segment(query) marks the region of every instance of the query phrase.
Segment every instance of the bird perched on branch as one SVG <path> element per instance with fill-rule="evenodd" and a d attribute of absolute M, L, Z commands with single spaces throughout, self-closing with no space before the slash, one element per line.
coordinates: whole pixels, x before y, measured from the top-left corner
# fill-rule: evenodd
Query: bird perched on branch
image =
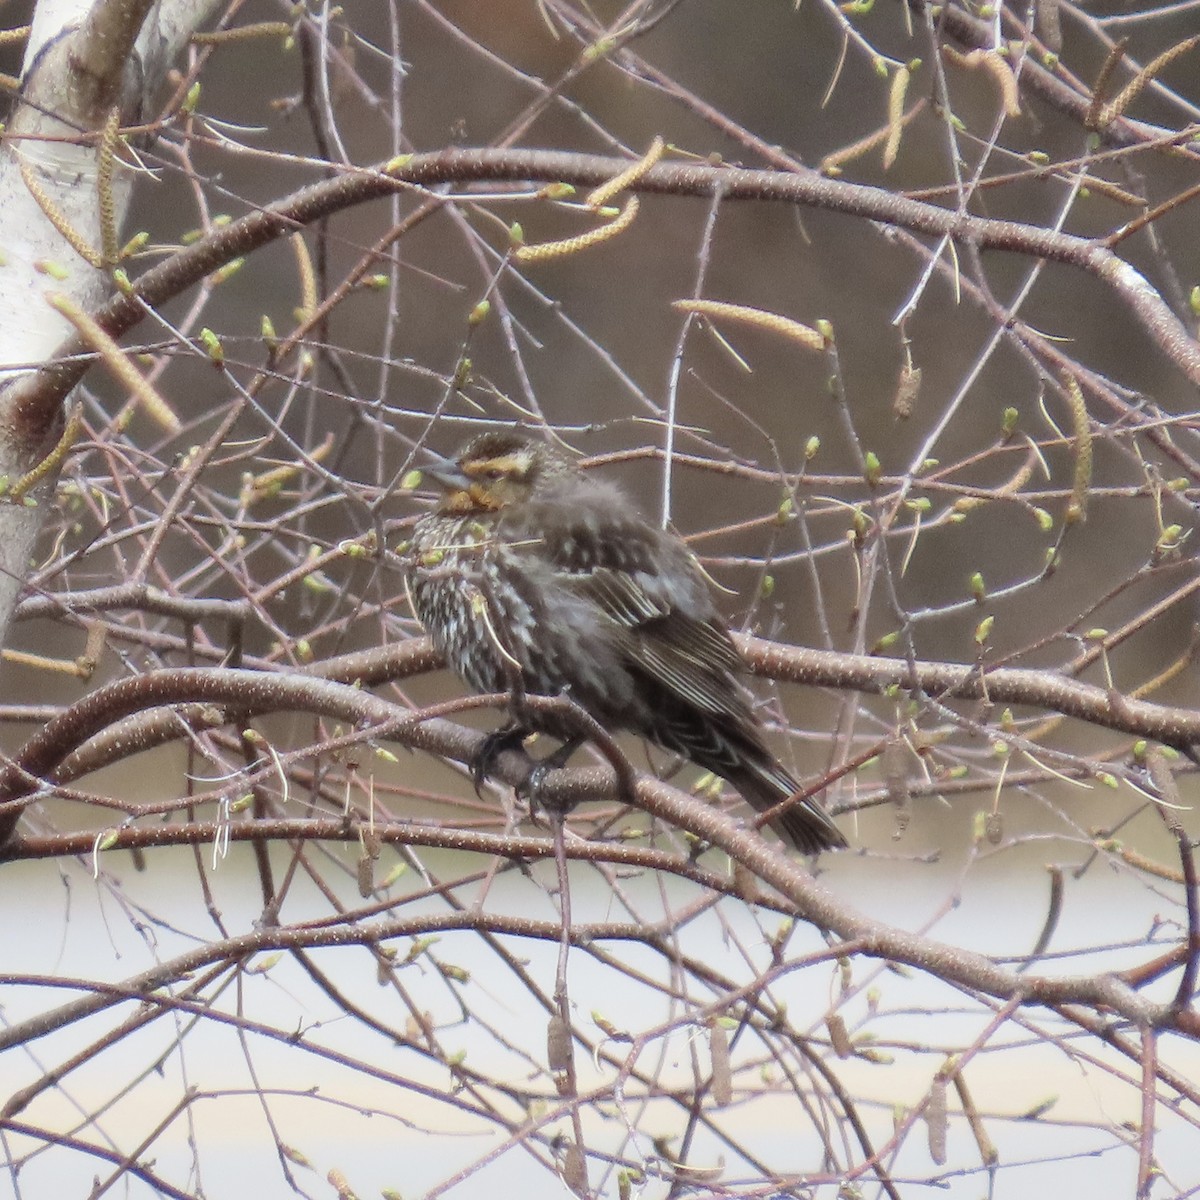
<path fill-rule="evenodd" d="M 683 541 L 645 521 L 615 484 L 580 470 L 564 452 L 516 431 L 494 431 L 474 438 L 456 456 L 425 471 L 445 493 L 437 509 L 417 522 L 411 544 L 410 592 L 419 618 L 456 673 L 477 692 L 514 694 L 514 722 L 489 742 L 492 752 L 537 731 L 563 740 L 571 750 L 580 740 L 570 722 L 521 708 L 520 695 L 568 696 L 610 732 L 631 731 L 724 778 L 761 812 L 794 795 L 799 785 L 769 751 L 740 679 L 745 666 L 713 602 L 707 581 Z M 808 799 L 796 801 L 772 822 L 782 836 L 806 853 L 846 846 L 846 840 L 824 811 Z"/>

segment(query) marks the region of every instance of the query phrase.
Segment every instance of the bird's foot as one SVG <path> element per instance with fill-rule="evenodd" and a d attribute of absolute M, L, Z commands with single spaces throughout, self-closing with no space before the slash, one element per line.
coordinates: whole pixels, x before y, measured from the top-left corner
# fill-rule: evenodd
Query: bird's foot
<path fill-rule="evenodd" d="M 546 778 L 552 771 L 563 768 L 585 739 L 580 737 L 567 741 L 551 754 L 533 764 L 525 780 L 518 789 L 518 794 L 527 801 L 532 811 L 538 807 L 547 811 L 568 812 L 574 804 L 547 800 L 543 793 Z"/>
<path fill-rule="evenodd" d="M 472 780 L 476 794 L 480 795 L 485 778 L 489 775 L 497 759 L 503 752 L 518 751 L 525 753 L 523 744 L 531 731 L 523 725 L 513 723 L 502 727 L 486 735 L 478 751 L 473 757 L 469 765 Z"/>

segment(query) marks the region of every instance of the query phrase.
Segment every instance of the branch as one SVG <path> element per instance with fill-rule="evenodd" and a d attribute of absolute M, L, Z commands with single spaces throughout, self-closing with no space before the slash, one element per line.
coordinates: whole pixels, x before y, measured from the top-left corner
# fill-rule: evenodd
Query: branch
<path fill-rule="evenodd" d="M 782 202 L 829 210 L 987 249 L 1017 253 L 1075 266 L 1099 279 L 1123 301 L 1160 348 L 1191 381 L 1200 385 L 1200 346 L 1146 279 L 1102 243 L 1022 223 L 976 217 L 896 195 L 883 189 L 824 178 L 812 172 L 789 173 L 696 164 L 661 163 L 644 171 L 630 190 L 652 194 Z M 222 265 L 334 213 L 405 189 L 480 182 L 564 182 L 583 187 L 599 186 L 629 166 L 625 159 L 542 150 L 450 149 L 403 159 L 378 169 L 358 171 L 306 187 L 211 234 L 139 277 L 131 295 L 115 297 L 94 315 L 98 324 L 115 338 L 131 329 L 153 308 L 180 294 Z M 80 337 L 71 337 L 59 348 L 58 360 L 14 384 L 9 397 L 24 420 L 38 423 L 61 402 L 95 360 Z"/>
<path fill-rule="evenodd" d="M 724 852 L 791 902 L 797 916 L 849 942 L 858 942 L 866 955 L 908 964 L 958 986 L 999 999 L 1052 1006 L 1073 1005 L 1110 1010 L 1141 1026 L 1172 1028 L 1191 1037 L 1200 1037 L 1200 1021 L 1194 1012 L 1147 1000 L 1114 975 L 1054 978 L 1026 975 L 999 965 L 980 954 L 891 927 L 853 909 L 774 845 L 726 814 L 657 780 L 637 779 L 633 800 L 647 814 L 690 832 Z M 346 685 L 294 675 L 271 676 L 244 670 L 179 669 L 155 672 L 100 688 L 63 713 L 32 739 L 0 777 L 0 795 L 10 810 L 0 814 L 11 831 L 23 798 L 65 753 L 109 722 L 140 707 L 199 701 L 261 711 L 300 710 L 339 720 L 407 746 L 462 759 L 465 739 L 468 753 L 477 747 L 478 736 L 444 721 L 433 720 Z M 611 769 L 551 770 L 539 785 L 547 804 L 569 807 L 581 801 L 611 797 L 617 784 Z M 529 769 L 518 755 L 500 755 L 496 773 L 513 785 L 524 781 Z M 375 826 L 381 837 L 387 832 L 404 842 L 413 828 L 404 822 Z"/>
<path fill-rule="evenodd" d="M 918 691 L 945 701 L 954 699 L 1025 705 L 1059 713 L 1101 727 L 1182 749 L 1200 743 L 1200 712 L 1134 700 L 1048 672 L 1002 668 L 981 671 L 977 666 L 918 661 L 912 674 L 906 661 L 803 648 L 735 634 L 750 671 L 759 677 L 809 686 L 883 694 L 894 687 Z M 123 712 L 111 712 L 98 729 L 63 749 L 53 768 L 53 781 L 62 785 L 134 754 L 181 738 L 187 729 L 208 729 L 228 721 L 228 716 L 185 688 L 206 672 L 192 669 L 183 693 L 170 704 L 197 704 L 170 712 L 140 711 L 149 705 L 141 701 L 125 711 L 135 714 L 122 721 Z M 425 674 L 444 665 L 427 638 L 418 638 L 339 656 L 294 673 L 292 678 L 372 687 Z M 468 763 L 476 747 L 475 735 L 458 726 L 438 721 L 437 746 L 423 749 Z M 263 688 L 286 676 L 246 670 L 243 675 L 258 680 Z M 15 824 L 0 810 L 0 843 Z M 246 694 L 239 694 L 238 711 L 244 714 L 249 710 Z M 122 683 L 136 693 L 135 680 Z M 375 719 L 364 708 L 361 720 Z"/>
<path fill-rule="evenodd" d="M 1044 670 L 1028 670 L 918 661 L 912 671 L 906 661 L 796 647 L 751 637 L 735 636 L 753 673 L 772 680 L 881 694 L 894 687 L 915 690 L 942 700 L 958 699 L 1020 704 L 1048 710 L 1092 724 L 1182 749 L 1200 743 L 1200 712 L 1136 700 Z"/>
<path fill-rule="evenodd" d="M 74 76 L 72 92 L 77 115 L 86 128 L 96 129 L 112 107 L 119 102 L 122 86 L 134 44 L 154 0 L 97 0 L 80 29 L 73 37 L 69 59 Z"/>
<path fill-rule="evenodd" d="M 831 932 L 866 956 L 911 966 L 958 986 L 999 999 L 1059 1008 L 1072 1005 L 1109 1011 L 1142 1026 L 1172 1028 L 1190 1038 L 1200 1038 L 1200 1022 L 1193 1013 L 1147 1000 L 1114 976 L 1023 976 L 975 952 L 892 927 L 858 912 L 765 840 L 727 816 L 660 782 L 641 780 L 636 791 L 639 806 L 663 819 L 690 825 L 781 893 L 799 917 Z M 156 967 L 130 981 L 130 992 L 138 997 L 208 963 L 261 950 L 311 948 L 325 945 L 374 944 L 410 931 L 412 917 L 321 928 L 262 929 L 203 947 L 171 963 Z M 340 818 L 196 823 L 120 830 L 113 848 L 212 843 L 218 837 L 236 841 L 335 839 L 357 841 L 359 833 Z M 483 834 L 433 828 L 419 823 L 374 821 L 372 832 L 383 843 L 443 847 L 521 859 L 552 859 L 555 851 L 552 839 Z M 656 867 L 691 877 L 707 886 L 711 881 L 686 857 L 632 847 L 571 840 L 564 849 L 571 859 Z M 516 919 L 472 909 L 465 913 L 420 916 L 421 928 L 504 928 Z M 0 1051 L 61 1025 L 63 1009 L 0 1032 Z M 544 786 L 559 792 L 561 782 L 586 784 L 600 793 L 611 789 L 613 776 L 606 770 L 554 771 Z M 73 1020 L 113 1004 L 114 996 L 96 995 L 68 1005 Z M 548 921 L 539 930 L 526 923 L 511 924 L 511 932 L 556 940 L 562 930 L 558 921 Z M 93 850 L 95 833 L 82 833 L 52 840 L 83 854 Z M 19 840 L 3 850 L 4 857 L 22 856 Z M 29 848 L 46 839 L 30 839 Z"/>

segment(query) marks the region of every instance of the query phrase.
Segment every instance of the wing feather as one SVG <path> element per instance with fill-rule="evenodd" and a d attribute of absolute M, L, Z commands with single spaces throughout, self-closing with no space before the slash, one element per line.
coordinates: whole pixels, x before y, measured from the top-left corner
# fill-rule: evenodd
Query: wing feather
<path fill-rule="evenodd" d="M 653 679 L 675 697 L 703 712 L 728 716 L 739 723 L 750 718 L 746 701 L 734 679 L 744 670 L 740 655 L 716 617 L 696 617 L 672 605 L 655 578 L 648 585 L 646 575 L 602 569 L 579 578 L 575 585 L 618 626 L 618 644 L 630 665 Z"/>
<path fill-rule="evenodd" d="M 688 551 L 677 539 L 641 521 L 614 521 L 610 511 L 599 512 L 586 508 L 564 523 L 560 509 L 554 522 L 534 513 L 541 534 L 535 552 L 553 567 L 556 582 L 597 607 L 613 624 L 615 642 L 631 670 L 650 678 L 684 706 L 729 719 L 736 727 L 752 728 L 753 720 L 746 696 L 736 680 L 744 671 L 744 662 L 721 621 L 704 578 Z"/>

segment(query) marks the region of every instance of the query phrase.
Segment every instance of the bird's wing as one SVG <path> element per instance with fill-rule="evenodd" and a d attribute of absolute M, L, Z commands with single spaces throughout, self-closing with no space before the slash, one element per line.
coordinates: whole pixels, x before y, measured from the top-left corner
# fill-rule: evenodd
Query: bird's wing
<path fill-rule="evenodd" d="M 724 715 L 740 724 L 749 717 L 746 699 L 734 679 L 744 671 L 744 664 L 710 600 L 705 582 L 684 546 L 643 524 L 599 531 L 586 524 L 572 528 L 563 538 L 544 541 L 542 551 L 555 564 L 561 585 L 596 605 L 613 624 L 617 644 L 632 668 L 643 672 L 681 700 L 705 712 Z"/>

